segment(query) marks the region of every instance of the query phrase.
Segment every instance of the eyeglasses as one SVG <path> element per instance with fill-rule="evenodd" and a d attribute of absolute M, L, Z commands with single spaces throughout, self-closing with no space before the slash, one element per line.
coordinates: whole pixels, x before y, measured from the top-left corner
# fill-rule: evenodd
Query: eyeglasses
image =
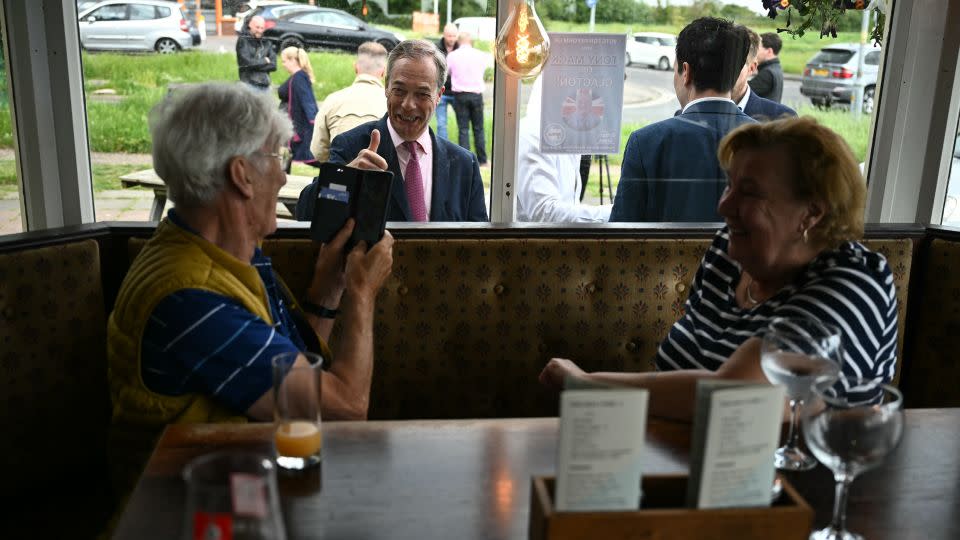
<path fill-rule="evenodd" d="M 279 149 L 279 152 L 266 152 L 258 151 L 254 152 L 255 155 L 259 155 L 263 156 L 277 158 L 280 162 L 281 166 L 285 166 L 290 159 L 291 155 L 290 147 L 284 146 Z"/>

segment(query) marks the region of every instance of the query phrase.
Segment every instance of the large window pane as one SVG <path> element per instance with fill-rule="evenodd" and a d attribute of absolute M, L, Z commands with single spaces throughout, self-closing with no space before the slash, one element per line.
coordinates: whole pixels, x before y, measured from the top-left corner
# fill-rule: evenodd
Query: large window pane
<path fill-rule="evenodd" d="M 703 16 L 719 17 L 745 25 L 758 34 L 772 33 L 782 39 L 782 47 L 777 56 L 783 73 L 782 92 L 774 100 L 793 109 L 801 116 L 811 116 L 840 134 L 851 147 L 858 161 L 864 162 L 870 144 L 869 135 L 880 84 L 878 77 L 883 49 L 868 42 L 860 46 L 863 17 L 875 17 L 868 12 L 850 10 L 840 21 L 834 38 L 829 32 L 822 38 L 815 29 L 798 38 L 776 31 L 786 25 L 786 12 L 774 21 L 766 17 L 760 2 L 696 2 L 691 6 L 612 1 L 597 3 L 595 33 L 627 34 L 627 62 L 619 153 L 592 157 L 584 191 L 582 205 L 609 204 L 616 193 L 622 174 L 624 148 L 631 133 L 648 125 L 673 117 L 681 108 L 674 87 L 675 37 L 690 21 Z M 583 3 L 539 2 L 536 7 L 549 32 L 590 32 L 590 10 Z M 530 86 L 525 84 L 521 102 L 521 112 L 528 99 Z M 795 11 L 792 16 L 793 28 L 801 22 Z M 613 107 L 606 107 L 606 114 L 619 112 Z M 760 64 L 765 54 L 761 45 Z M 603 174 L 603 187 L 598 181 Z"/>
<path fill-rule="evenodd" d="M 262 2 L 222 1 L 223 18 L 218 26 L 215 0 L 187 0 L 182 11 L 175 10 L 169 16 L 147 19 L 135 0 L 130 1 L 129 7 L 116 12 L 123 20 L 107 20 L 97 12 L 79 13 L 89 132 L 94 176 L 97 220 L 145 220 L 162 214 L 154 207 L 156 179 L 151 177 L 150 142 L 146 117 L 151 107 L 176 86 L 207 81 L 238 81 L 236 34 L 253 14 L 266 18 L 265 36 L 278 50 L 290 45 L 306 47 L 315 76 L 312 91 L 319 106 L 330 93 L 349 87 L 354 82 L 357 45 L 373 39 L 391 48 L 400 38 L 423 38 L 437 44 L 448 17 L 446 0 L 438 3 L 440 13 L 432 14 L 432 3 L 420 14 L 420 2 L 393 3 L 380 0 L 347 3 L 329 0 L 317 0 L 312 7 L 305 1 L 284 5 Z M 476 49 L 493 52 L 496 1 L 456 0 L 448 19 L 474 34 Z M 484 200 L 489 206 L 493 65 L 486 70 L 482 124 L 488 163 L 480 169 L 485 191 Z M 447 138 L 455 143 L 459 140 L 457 117 L 452 106 L 446 106 Z M 289 76 L 278 59 L 277 69 L 268 75 L 274 96 Z M 119 39 L 113 25 L 137 25 L 136 36 L 153 36 L 146 39 Z M 317 175 L 315 166 L 294 162 L 290 175 L 307 179 Z M 205 40 L 195 44 L 191 34 L 199 37 L 200 17 L 204 20 Z M 463 143 L 472 152 L 478 151 L 471 132 Z M 290 216 L 289 207 L 277 207 L 280 217 Z M 318 8 L 335 8 L 342 11 L 317 12 Z M 436 114 L 429 124 L 436 131 Z M 157 185 L 157 192 L 162 193 L 163 185 Z"/>
<path fill-rule="evenodd" d="M 958 129 L 958 135 L 947 144 L 952 144 L 951 161 L 947 186 L 947 192 L 944 201 L 944 206 L 942 212 L 942 224 L 954 227 L 960 227 L 960 129 Z"/>
<path fill-rule="evenodd" d="M 8 88 L 7 62 L 4 53 L 4 48 L 0 46 L 0 235 L 23 232 L 23 223 L 20 200 L 21 192 L 17 171 L 16 155 L 13 149 L 13 135 Z"/>

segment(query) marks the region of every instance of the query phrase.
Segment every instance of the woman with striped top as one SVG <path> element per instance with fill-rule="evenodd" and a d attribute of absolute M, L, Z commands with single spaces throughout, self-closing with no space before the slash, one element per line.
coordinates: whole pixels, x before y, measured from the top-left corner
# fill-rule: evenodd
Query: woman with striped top
<path fill-rule="evenodd" d="M 627 384 L 651 390 L 651 414 L 684 419 L 691 418 L 697 379 L 711 378 L 766 381 L 760 366 L 760 344 L 764 331 L 774 317 L 804 317 L 836 325 L 842 330 L 844 373 L 851 376 L 892 379 L 895 370 L 897 337 L 897 305 L 892 274 L 883 256 L 870 251 L 855 240 L 862 235 L 866 187 L 850 149 L 838 135 L 807 117 L 739 127 L 722 140 L 718 153 L 729 182 L 717 209 L 727 224 L 716 235 L 697 272 L 684 312 L 657 349 L 655 373 L 586 373 L 570 360 L 553 358 L 539 376 L 544 385 L 560 388 L 566 375 L 596 382 Z"/>

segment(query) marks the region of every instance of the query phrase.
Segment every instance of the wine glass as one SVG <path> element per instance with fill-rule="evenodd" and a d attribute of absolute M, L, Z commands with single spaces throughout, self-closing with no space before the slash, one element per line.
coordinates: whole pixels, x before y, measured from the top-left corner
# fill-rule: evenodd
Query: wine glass
<path fill-rule="evenodd" d="M 833 471 L 836 482 L 833 518 L 830 525 L 811 534 L 809 540 L 863 540 L 863 536 L 847 531 L 845 527 L 847 498 L 849 486 L 857 475 L 880 465 L 885 458 L 898 444 L 903 430 L 902 395 L 897 389 L 877 379 L 864 379 L 835 375 L 818 378 L 812 387 L 812 393 L 803 410 L 803 428 L 807 443 L 813 453 L 822 463 Z"/>
<path fill-rule="evenodd" d="M 808 470 L 816 466 L 816 459 L 799 449 L 799 410 L 810 391 L 811 385 L 817 377 L 839 373 L 841 358 L 841 332 L 836 326 L 810 319 L 794 318 L 777 318 L 772 321 L 763 337 L 761 348 L 761 368 L 771 383 L 784 386 L 791 410 L 787 442 L 775 451 L 774 462 L 776 469 L 795 471 Z"/>

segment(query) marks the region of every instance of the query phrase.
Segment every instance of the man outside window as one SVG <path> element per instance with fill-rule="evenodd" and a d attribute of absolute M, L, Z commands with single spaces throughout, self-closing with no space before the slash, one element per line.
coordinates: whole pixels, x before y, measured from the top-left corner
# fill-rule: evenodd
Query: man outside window
<path fill-rule="evenodd" d="M 444 139 L 448 139 L 447 120 L 447 105 L 453 106 L 454 101 L 453 97 L 450 93 L 451 85 L 450 75 L 448 74 L 444 86 L 446 90 L 441 97 L 436 113 L 437 123 L 437 136 Z M 449 23 L 444 26 L 443 35 L 437 43 L 437 48 L 445 57 L 451 52 L 458 48 L 458 29 L 456 25 Z"/>
<path fill-rule="evenodd" d="M 775 33 L 765 33 L 761 36 L 761 45 L 759 49 L 758 59 L 759 63 L 757 76 L 749 82 L 752 92 L 756 92 L 761 97 L 780 103 L 782 98 L 783 86 L 783 71 L 778 56 L 782 46 L 782 39 Z"/>
<path fill-rule="evenodd" d="M 384 115 L 387 109 L 383 83 L 383 77 L 385 73 L 387 52 L 383 46 L 374 42 L 367 42 L 360 45 L 354 66 L 356 77 L 351 86 L 332 93 L 321 104 L 315 120 L 311 151 L 317 161 L 324 162 L 328 159 L 331 140 L 340 134 L 366 122 L 377 120 Z"/>
<path fill-rule="evenodd" d="M 236 43 L 236 54 L 240 80 L 262 91 L 268 91 L 271 85 L 270 72 L 276 71 L 276 52 L 271 43 L 262 39 L 265 28 L 265 22 L 262 16 L 253 16 L 248 23 L 248 29 L 239 36 Z"/>
<path fill-rule="evenodd" d="M 750 88 L 748 81 L 750 77 L 757 73 L 757 61 L 761 38 L 757 33 L 745 26 L 740 26 L 741 30 L 747 33 L 750 39 L 750 47 L 747 60 L 735 85 L 732 92 L 732 98 L 744 113 L 759 122 L 779 119 L 785 117 L 794 117 L 798 114 L 791 108 L 760 96 Z"/>
<path fill-rule="evenodd" d="M 483 92 L 485 88 L 484 77 L 485 69 L 492 64 L 492 57 L 488 54 L 472 47 L 472 35 L 464 31 L 458 38 L 458 48 L 447 56 L 447 61 L 452 86 L 453 104 L 457 116 L 459 145 L 468 150 L 470 149 L 469 128 L 472 124 L 475 152 L 481 166 L 487 163 L 484 134 Z"/>
<path fill-rule="evenodd" d="M 436 137 L 429 127 L 429 123 L 443 93 L 447 69 L 445 58 L 432 42 L 421 40 L 406 40 L 397 45 L 388 55 L 386 83 L 387 114 L 378 121 L 366 123 L 341 134 L 332 141 L 329 161 L 366 169 L 387 170 L 393 173 L 394 177 L 387 213 L 387 221 L 488 221 L 484 192 L 477 160 L 471 153 L 446 140 Z M 316 198 L 317 182 L 313 182 L 301 192 L 295 214 L 299 220 L 311 220 Z"/>
<path fill-rule="evenodd" d="M 674 73 L 674 87 L 682 109 L 679 115 L 650 125 L 632 133 L 625 147 L 621 177 L 610 218 L 610 222 L 710 222 L 721 221 L 717 211 L 717 204 L 724 189 L 726 176 L 719 164 L 717 150 L 720 140 L 738 125 L 756 122 L 741 111 L 731 99 L 731 91 L 745 64 L 749 47 L 749 36 L 729 21 L 706 17 L 692 21 L 678 35 Z"/>

